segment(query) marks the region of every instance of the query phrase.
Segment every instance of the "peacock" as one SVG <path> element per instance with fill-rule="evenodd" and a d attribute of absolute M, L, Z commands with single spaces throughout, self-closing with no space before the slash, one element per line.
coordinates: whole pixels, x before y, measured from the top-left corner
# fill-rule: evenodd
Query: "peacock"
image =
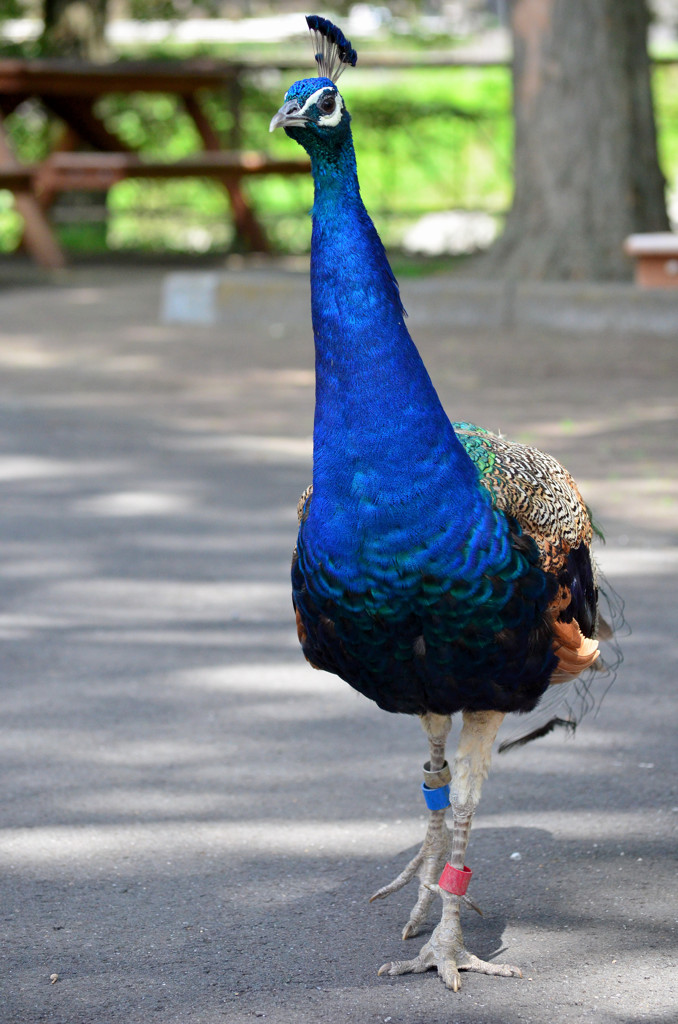
<path fill-rule="evenodd" d="M 483 961 L 465 949 L 459 916 L 472 873 L 464 861 L 471 824 L 489 768 L 493 743 L 505 715 L 535 710 L 549 686 L 559 690 L 597 663 L 600 639 L 609 631 L 598 610 L 599 584 L 590 548 L 595 530 L 591 516 L 571 476 L 554 458 L 475 425 L 450 421 L 407 329 L 398 286 L 381 241 L 361 199 L 348 110 L 335 82 L 344 69 L 357 63 L 357 54 L 339 28 L 320 16 L 308 16 L 318 76 L 294 82 L 269 127 L 280 127 L 310 155 L 314 186 L 310 279 L 316 379 L 312 483 L 298 502 L 299 533 L 292 563 L 292 586 L 298 636 L 305 657 L 313 667 L 334 673 L 386 711 L 418 716 L 428 738 L 429 758 L 424 766 L 422 791 L 430 814 L 421 850 L 395 879 L 371 898 L 385 898 L 417 876 L 419 892 L 402 937 L 418 935 L 438 894 L 442 899 L 442 917 L 416 958 L 383 964 L 378 974 L 393 976 L 435 968 L 448 989 L 459 990 L 461 970 L 508 977 L 522 975 L 516 966 Z M 462 728 L 452 769 L 444 756 L 452 716 L 461 713 Z M 543 734 L 564 718 L 549 718 L 528 736 Z M 444 821 L 451 805 L 452 829 Z"/>

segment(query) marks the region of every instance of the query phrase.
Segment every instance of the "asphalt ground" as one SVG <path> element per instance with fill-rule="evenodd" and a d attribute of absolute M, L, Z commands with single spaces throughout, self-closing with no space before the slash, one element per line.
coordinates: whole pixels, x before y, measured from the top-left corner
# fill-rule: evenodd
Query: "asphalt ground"
<path fill-rule="evenodd" d="M 418 788 L 427 745 L 416 720 L 386 715 L 333 677 L 310 670 L 297 649 L 287 580 L 297 497 L 310 478 L 313 385 L 307 278 L 302 274 L 231 275 L 224 288 L 228 322 L 215 326 L 163 325 L 159 316 L 163 272 L 157 269 L 96 267 L 0 290 L 1 698 L 0 916 L 3 928 L 0 1009 L 2 1024 L 210 1024 L 247 1021 L 412 1024 L 508 1024 L 545 1021 L 673 1024 L 678 1019 L 676 826 L 678 822 L 676 656 L 678 338 L 638 333 L 468 330 L 426 325 L 427 284 L 402 283 L 411 328 L 449 412 L 550 450 L 573 471 L 608 535 L 598 558 L 626 604 L 625 662 L 598 715 L 586 717 L 573 740 L 558 734 L 494 761 L 468 848 L 475 896 L 485 915 L 464 917 L 469 949 L 522 966 L 523 980 L 464 975 L 461 993 L 448 992 L 434 974 L 378 979 L 380 963 L 413 955 L 424 939 L 400 940 L 413 892 L 370 905 L 368 895 L 399 871 L 424 835 L 424 808 Z"/>

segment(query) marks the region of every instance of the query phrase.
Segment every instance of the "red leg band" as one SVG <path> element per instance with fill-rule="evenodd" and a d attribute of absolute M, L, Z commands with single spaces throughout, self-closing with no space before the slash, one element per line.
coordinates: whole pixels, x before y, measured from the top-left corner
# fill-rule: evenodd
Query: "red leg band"
<path fill-rule="evenodd" d="M 465 895 L 473 872 L 466 865 L 462 870 L 454 868 L 447 862 L 439 879 L 439 887 L 452 894 L 459 895 Z"/>

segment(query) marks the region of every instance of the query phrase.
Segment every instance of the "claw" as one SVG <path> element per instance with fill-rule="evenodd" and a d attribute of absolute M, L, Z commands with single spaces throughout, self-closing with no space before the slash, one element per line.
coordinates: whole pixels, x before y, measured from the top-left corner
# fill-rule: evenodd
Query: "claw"
<path fill-rule="evenodd" d="M 465 970 L 500 977 L 514 977 L 523 978 L 522 971 L 517 967 L 506 964 L 496 964 L 484 961 L 474 955 L 464 951 L 462 955 L 464 959 L 457 964 L 459 970 Z"/>
<path fill-rule="evenodd" d="M 446 962 L 438 971 L 441 978 L 447 988 L 455 992 L 459 991 L 461 987 L 461 980 L 459 972 L 455 966 L 451 962 Z"/>
<path fill-rule="evenodd" d="M 435 897 L 438 893 L 438 885 L 434 886 L 428 883 L 420 883 L 416 902 L 410 913 L 408 921 L 402 933 L 403 940 L 406 940 L 419 934 L 423 925 L 426 920 Z"/>
<path fill-rule="evenodd" d="M 402 933 L 403 939 L 408 939 L 418 934 L 424 924 L 433 901 L 439 891 L 437 881 L 449 853 L 450 837 L 444 821 L 445 811 L 432 811 L 424 841 L 420 849 L 396 878 L 391 882 L 381 888 L 370 897 L 370 902 L 385 898 L 402 889 L 417 875 L 419 882 L 417 899 Z"/>
<path fill-rule="evenodd" d="M 423 973 L 435 964 L 422 961 L 420 963 L 420 957 L 413 960 L 389 962 L 382 965 L 378 971 L 378 976 L 383 976 L 387 975 L 393 977 L 407 973 Z"/>
<path fill-rule="evenodd" d="M 368 899 L 370 903 L 378 899 L 382 899 L 398 891 L 408 884 L 415 875 L 423 860 L 423 847 L 416 856 L 412 859 L 401 873 L 391 882 L 381 888 Z"/>

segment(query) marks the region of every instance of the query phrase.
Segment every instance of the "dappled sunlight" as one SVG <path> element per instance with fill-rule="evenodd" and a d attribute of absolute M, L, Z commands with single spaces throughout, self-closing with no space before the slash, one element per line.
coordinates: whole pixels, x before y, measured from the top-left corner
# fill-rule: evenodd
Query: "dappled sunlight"
<path fill-rule="evenodd" d="M 239 385 L 247 385 L 254 387 L 278 388 L 289 391 L 315 389 L 315 374 L 314 369 L 285 367 L 275 368 L 254 368 L 244 369 L 232 376 Z"/>
<path fill-rule="evenodd" d="M 218 1016 L 237 1017 L 241 990 L 258 993 L 247 1009 L 275 1018 L 267 983 L 302 1020 L 318 985 L 328 992 L 351 971 L 351 1002 L 338 986 L 339 1014 L 350 1020 L 371 986 L 384 1004 L 380 1019 L 443 1020 L 451 998 L 432 977 L 396 987 L 374 976 L 381 961 L 409 950 L 398 939 L 411 893 L 368 907 L 367 896 L 402 868 L 422 839 L 426 812 L 418 787 L 427 744 L 417 720 L 385 714 L 336 677 L 309 668 L 298 647 L 288 579 L 298 496 L 310 480 L 313 376 L 306 279 L 287 275 L 269 290 L 231 278 L 234 322 L 193 330 L 157 324 L 161 275 L 108 279 L 108 269 L 89 287 L 0 293 L 5 338 L 0 341 L 0 486 L 3 498 L 0 629 L 3 644 L 0 855 L 14 988 L 32 1006 L 44 991 L 54 1019 L 111 1018 L 96 993 L 108 985 L 108 1009 L 128 991 L 175 978 L 172 1009 L 157 1019 L 187 1016 L 181 992 L 204 982 Z M 568 465 L 573 452 L 584 494 L 615 527 L 596 557 L 625 602 L 631 635 L 623 639 L 624 664 L 599 713 L 587 715 L 572 739 L 558 733 L 494 760 L 471 839 L 474 895 L 486 915 L 465 917 L 475 953 L 491 954 L 506 944 L 527 977 L 511 988 L 511 1013 L 481 1008 L 504 998 L 484 979 L 467 979 L 456 1003 L 464 1019 L 506 1024 L 531 1017 L 535 993 L 571 993 L 573 977 L 597 992 L 610 1020 L 618 982 L 598 961 L 613 948 L 614 971 L 640 971 L 655 1008 L 663 1006 L 656 950 L 671 945 L 668 892 L 674 880 L 675 825 L 671 780 L 676 776 L 673 583 L 678 567 L 675 540 L 676 467 L 672 346 L 644 342 L 641 372 L 635 342 L 514 336 L 428 332 L 447 409 L 490 426 L 538 432 Z M 124 973 L 116 974 L 120 951 L 131 950 Z M 70 1003 L 79 985 L 84 1003 Z"/>
<path fill-rule="evenodd" d="M 183 624 L 194 622 L 227 623 L 231 621 L 258 622 L 291 617 L 288 583 L 257 583 L 246 580 L 213 583 L 146 579 L 118 579 L 108 577 L 46 584 L 41 590 L 22 602 L 21 616 L 38 618 L 55 626 L 88 626 L 126 624 L 132 621 L 142 629 L 146 624 L 173 621 Z"/>
<path fill-rule="evenodd" d="M 177 442 L 176 447 L 186 451 L 217 451 L 230 452 L 244 459 L 255 457 L 258 461 L 274 462 L 291 461 L 309 465 L 312 457 L 312 437 L 293 437 L 257 435 L 240 435 L 233 433 L 220 435 L 212 433 L 208 436 L 199 438 L 189 437 Z"/>
<path fill-rule="evenodd" d="M 71 360 L 67 353 L 49 347 L 32 336 L 26 335 L 14 335 L 3 333 L 0 337 L 0 366 L 8 368 L 28 370 L 42 370 L 67 365 Z"/>
<path fill-rule="evenodd" d="M 65 294 L 64 300 L 67 305 L 84 306 L 95 306 L 100 304 L 105 296 L 105 292 L 103 288 L 87 287 L 71 287 Z"/>
<path fill-rule="evenodd" d="M 507 830 L 521 826 L 539 828 L 552 835 L 558 840 L 581 840 L 584 834 L 586 843 L 608 841 L 620 841 L 634 847 L 641 843 L 649 822 L 656 817 L 642 808 L 627 810 L 607 811 L 603 810 L 579 811 L 576 818 L 564 819 L 557 809 L 550 811 L 528 809 L 510 814 L 496 813 L 485 814 L 480 808 L 475 828 L 490 827 Z M 671 824 L 665 812 L 662 816 L 663 823 Z M 529 848 L 524 855 L 530 856 Z"/>
<path fill-rule="evenodd" d="M 273 653 L 293 650 L 295 655 L 299 655 L 299 646 L 293 624 L 279 625 L 270 622 L 262 623 L 257 627 L 248 624 L 247 628 L 236 620 L 218 622 L 198 623 L 195 629 L 178 624 L 171 628 L 163 629 L 104 627 L 87 627 L 87 643 L 98 645 L 125 644 L 132 646 L 139 645 L 169 649 L 192 647 L 203 649 L 208 646 L 217 649 L 246 651 L 256 648 L 259 653 L 266 652 Z M 32 630 L 49 629 L 49 620 L 30 619 L 22 620 L 21 616 L 0 617 L 0 636 L 14 635 L 28 636 Z"/>
<path fill-rule="evenodd" d="M 529 429 L 545 437 L 555 437 L 563 435 L 581 438 L 628 430 L 631 418 L 636 429 L 642 425 L 678 421 L 678 404 L 659 401 L 649 406 L 634 406 L 623 413 L 606 414 L 600 413 L 594 417 L 579 417 L 574 421 L 569 421 L 565 424 L 551 421 L 533 423 Z"/>
<path fill-rule="evenodd" d="M 64 558 L 12 557 L 11 555 L 0 562 L 0 578 L 18 580 L 42 580 L 52 578 L 75 577 L 91 576 L 95 574 L 98 568 L 94 560 L 81 557 Z"/>
<path fill-rule="evenodd" d="M 119 339 L 128 343 L 144 345 L 149 344 L 155 345 L 160 344 L 164 345 L 179 341 L 181 337 L 175 332 L 169 331 L 166 327 L 152 323 L 137 323 L 130 325 L 119 325 L 118 334 Z"/>
<path fill-rule="evenodd" d="M 112 786 L 107 788 L 105 794 L 105 812 L 110 821 L 119 823 L 116 827 L 122 831 L 133 826 L 136 820 L 180 822 L 192 822 L 218 819 L 224 803 L 223 797 L 216 788 L 206 788 L 201 792 L 181 792 L 178 787 L 136 786 Z M 81 792 L 69 801 L 72 812 L 78 813 L 82 818 L 96 821 L 102 818 L 102 800 L 98 793 L 91 791 Z M 104 835 L 108 826 L 104 825 Z"/>
<path fill-rule="evenodd" d="M 238 524 L 234 524 L 231 531 L 208 536 L 188 535 L 181 537 L 164 537 L 154 534 L 147 538 L 148 549 L 158 552 L 166 552 L 168 557 L 174 554 L 190 553 L 197 557 L 211 554 L 215 555 L 233 553 L 240 553 L 244 550 L 256 552 L 259 557 L 267 556 L 271 557 L 270 568 L 271 578 L 279 578 L 278 571 L 281 557 L 285 562 L 285 569 L 289 568 L 288 563 L 290 559 L 295 536 L 296 514 L 290 510 L 285 510 L 292 513 L 281 517 L 281 526 L 279 530 L 267 529 L 263 524 L 257 530 L 255 517 L 253 517 L 252 529 L 247 529 L 240 518 Z"/>
<path fill-rule="evenodd" d="M 338 855 L 363 856 L 373 854 L 378 831 L 381 850 L 393 854 L 415 842 L 421 833 L 421 823 L 415 819 L 395 825 L 356 821 L 312 820 L 301 823 L 274 819 L 244 823 L 222 822 L 205 823 L 192 820 L 148 824 L 34 827 L 29 829 L 8 829 L 0 832 L 0 864 L 6 868 L 27 865 L 40 866 L 43 872 L 60 871 L 68 864 L 81 870 L 96 870 L 96 862 L 105 863 L 125 855 L 134 857 L 136 871 L 144 861 L 170 858 L 178 869 L 201 853 L 226 859 L 230 856 L 262 856 L 274 848 L 282 855 L 314 857 L 325 851 Z"/>
<path fill-rule="evenodd" d="M 213 508 L 215 522 L 220 528 L 218 532 L 211 532 L 207 535 L 201 532 L 164 532 L 160 529 L 153 531 L 145 540 L 151 548 L 166 551 L 171 554 L 188 550 L 197 556 L 205 553 L 231 550 L 235 538 L 242 537 L 244 545 L 249 541 L 255 541 L 247 550 L 256 550 L 259 544 L 277 543 L 279 552 L 282 546 L 291 553 L 291 546 L 296 535 L 296 529 L 297 519 L 295 502 L 294 508 L 287 505 L 272 505 L 267 509 L 250 507 L 245 515 L 239 506 Z"/>
<path fill-rule="evenodd" d="M 596 561 L 610 578 L 632 577 L 675 576 L 678 572 L 678 547 L 666 547 L 639 548 L 633 547 L 623 548 L 601 547 L 596 550 Z M 678 501 L 678 481 L 673 487 Z"/>
<path fill-rule="evenodd" d="M 281 664 L 239 665 L 205 669 L 195 669 L 169 676 L 164 682 L 164 686 L 224 695 L 235 699 L 231 714 L 234 720 L 241 720 L 245 729 L 252 729 L 255 723 L 251 720 L 256 719 L 256 729 L 277 728 L 284 723 L 306 723 L 309 728 L 315 722 L 326 722 L 336 715 L 351 711 L 354 695 L 341 680 L 327 673 L 317 674 L 300 658 L 294 667 Z M 287 647 L 297 653 L 298 644 L 290 629 Z"/>
<path fill-rule="evenodd" d="M 86 728 L 84 700 L 78 717 L 73 710 L 77 743 L 65 746 L 63 740 L 63 732 L 67 724 L 64 713 L 67 709 L 64 705 L 45 709 L 45 718 L 35 723 L 34 735 L 40 746 L 40 755 L 45 762 L 58 760 L 80 766 L 88 766 L 91 770 L 82 785 L 82 791 L 94 793 L 101 784 L 102 779 L 94 777 L 93 772 L 102 766 L 121 767 L 135 772 L 136 788 L 142 789 L 149 785 L 150 775 L 144 780 L 144 773 L 151 769 L 163 771 L 188 769 L 198 775 L 207 763 L 222 766 L 232 750 L 225 751 L 216 737 L 186 737 L 158 734 L 156 723 L 159 714 L 151 715 L 152 696 L 149 691 L 149 700 L 144 710 L 147 714 L 141 720 L 141 735 L 135 738 L 112 737 L 114 723 L 109 723 L 110 740 L 106 729 L 96 730 Z M 118 707 L 125 701 L 130 706 L 139 704 L 127 690 L 111 686 L 104 693 L 101 686 L 89 698 L 89 705 L 98 700 L 99 710 L 115 708 L 115 697 L 119 698 Z M 4 750 L 17 755 L 21 753 L 23 740 L 19 731 L 8 734 Z M 159 688 L 155 704 L 168 703 Z M 71 784 L 68 789 L 70 796 L 76 789 Z"/>
<path fill-rule="evenodd" d="M 101 494 L 74 502 L 73 511 L 77 514 L 120 517 L 181 515 L 193 510 L 196 501 L 187 495 L 147 491 L 132 491 Z"/>
<path fill-rule="evenodd" d="M 159 367 L 155 354 L 136 352 L 107 352 L 105 347 L 90 341 L 60 345 L 54 343 L 51 339 L 20 335 L 2 334 L 0 338 L 0 366 L 10 370 L 39 372 L 44 371 L 87 370 L 98 375 L 117 374 L 149 373 Z"/>
<path fill-rule="evenodd" d="M 378 849 L 380 857 L 390 858 L 422 840 L 422 819 L 415 817 L 396 821 L 351 819 L 313 818 L 300 822 L 273 818 L 243 822 L 195 821 L 192 814 L 188 821 L 181 817 L 161 822 L 58 826 L 5 829 L 0 832 L 0 865 L 17 870 L 23 864 L 59 871 L 69 864 L 83 870 L 97 871 L 97 863 L 113 862 L 123 854 L 134 857 L 136 871 L 145 861 L 170 858 L 176 867 L 187 866 L 197 854 L 206 852 L 227 862 L 232 856 L 257 858 L 275 849 L 279 855 L 314 857 L 324 852 L 336 856 L 372 857 Z M 586 842 L 615 841 L 634 848 L 637 841 L 628 841 L 629 834 L 641 830 L 644 820 L 638 812 L 620 813 L 613 815 L 586 815 Z M 574 822 L 568 828 L 556 814 L 537 813 L 529 816 L 529 829 L 538 829 L 564 843 L 581 840 L 581 826 Z M 527 818 L 517 815 L 479 815 L 474 839 L 480 841 L 484 828 L 511 830 L 525 827 Z M 128 816 L 133 816 L 135 798 L 133 794 L 126 809 Z M 195 803 L 194 812 L 202 807 L 200 796 Z M 529 857 L 529 845 L 524 854 Z"/>
<path fill-rule="evenodd" d="M 104 476 L 119 469 L 121 464 L 113 461 L 72 460 L 38 457 L 26 454 L 0 455 L 0 483 L 5 483 L 55 478 L 65 478 L 89 476 Z"/>
<path fill-rule="evenodd" d="M 277 663 L 242 664 L 195 668 L 173 674 L 165 680 L 165 685 L 203 690 L 210 693 L 243 693 L 253 698 L 262 698 L 265 702 L 274 701 L 281 696 L 296 696 L 307 697 L 315 695 L 322 695 L 321 707 L 325 707 L 325 715 L 330 711 L 324 700 L 336 695 L 344 701 L 348 692 L 346 684 L 337 677 L 326 673 L 318 676 L 300 656 L 297 664 L 293 666 Z"/>
<path fill-rule="evenodd" d="M 113 374 L 130 375 L 149 374 L 157 371 L 158 363 L 156 359 L 150 355 L 128 354 L 120 355 L 102 360 L 99 368 L 105 372 Z"/>
<path fill-rule="evenodd" d="M 649 522 L 654 527 L 674 531 L 678 520 L 678 481 L 675 477 L 661 476 L 640 477 L 624 474 L 624 478 L 584 479 L 579 481 L 580 489 L 602 520 L 623 517 L 637 529 L 644 530 Z"/>

